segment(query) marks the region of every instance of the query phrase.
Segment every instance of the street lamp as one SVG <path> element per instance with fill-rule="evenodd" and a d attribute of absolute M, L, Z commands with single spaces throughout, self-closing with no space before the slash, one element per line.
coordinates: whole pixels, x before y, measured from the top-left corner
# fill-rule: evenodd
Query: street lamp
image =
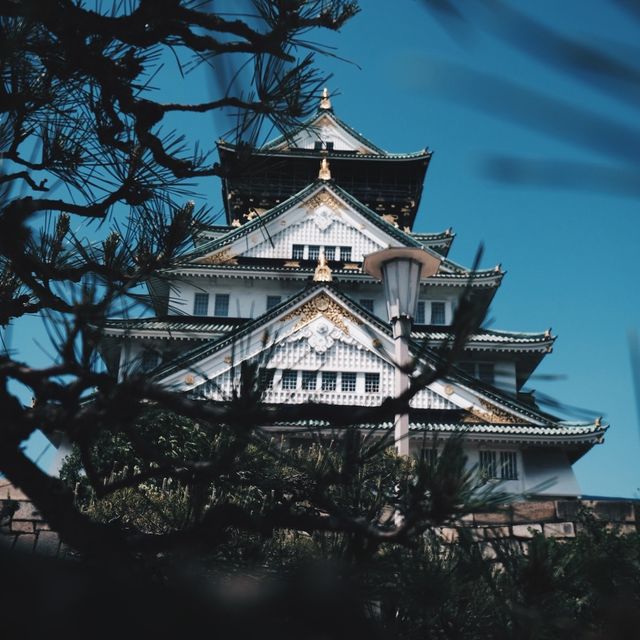
<path fill-rule="evenodd" d="M 413 318 L 415 314 L 418 298 L 420 280 L 432 276 L 438 271 L 442 259 L 423 249 L 403 247 L 399 248 L 389 248 L 367 255 L 364 260 L 363 270 L 383 283 L 390 322 L 392 326 L 394 342 L 394 354 L 396 365 L 394 379 L 394 391 L 397 398 L 409 388 L 409 377 L 406 369 L 410 362 L 407 340 L 410 336 Z M 398 453 L 404 456 L 409 456 L 409 413 L 395 415 L 395 440 Z"/>

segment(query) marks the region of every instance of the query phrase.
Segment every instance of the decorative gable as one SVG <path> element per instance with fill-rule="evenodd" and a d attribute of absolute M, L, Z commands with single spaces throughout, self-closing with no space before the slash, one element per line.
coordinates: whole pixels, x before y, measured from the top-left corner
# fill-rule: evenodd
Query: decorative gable
<path fill-rule="evenodd" d="M 267 403 L 288 403 L 319 402 L 350 406 L 378 406 L 387 397 L 394 395 L 393 340 L 389 334 L 381 330 L 371 318 L 353 308 L 328 286 L 322 286 L 300 297 L 293 307 L 284 304 L 265 320 L 257 320 L 247 326 L 246 333 L 235 340 L 226 340 L 210 347 L 200 348 L 190 357 L 158 376 L 159 382 L 177 390 L 190 392 L 194 397 L 220 401 L 231 397 L 232 390 L 239 387 L 240 363 L 245 360 L 257 361 L 260 367 L 270 374 L 271 383 L 264 398 Z M 494 397 L 484 396 L 471 388 L 454 380 L 436 380 L 412 399 L 411 406 L 417 409 L 464 411 L 476 418 L 490 416 L 495 421 L 512 424 L 536 421 Z"/>
<path fill-rule="evenodd" d="M 295 133 L 292 138 L 275 144 L 272 148 L 276 150 L 284 150 L 292 148 L 305 149 L 315 149 L 319 142 L 323 148 L 327 148 L 327 143 L 333 144 L 333 149 L 337 151 L 353 151 L 365 154 L 378 154 L 379 150 L 367 144 L 360 138 L 354 135 L 334 117 L 329 113 L 323 113 L 306 127 Z"/>
<path fill-rule="evenodd" d="M 285 259 L 308 259 L 310 255 L 309 247 L 337 248 L 342 247 L 349 249 L 349 262 L 361 262 L 365 255 L 389 246 L 405 246 L 414 242 L 389 221 L 382 220 L 372 211 L 369 216 L 340 197 L 334 190 L 324 186 L 319 186 L 307 196 L 291 206 L 281 205 L 241 228 L 214 242 L 210 252 L 192 259 L 193 263 L 210 264 L 232 263 L 239 257 Z M 296 256 L 295 246 L 304 248 L 303 255 Z"/>

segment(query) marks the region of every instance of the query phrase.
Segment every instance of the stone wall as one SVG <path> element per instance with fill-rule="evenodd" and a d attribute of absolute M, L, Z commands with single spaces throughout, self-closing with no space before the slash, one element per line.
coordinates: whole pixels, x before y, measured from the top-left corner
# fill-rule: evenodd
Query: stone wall
<path fill-rule="evenodd" d="M 520 545 L 525 554 L 529 541 L 537 531 L 547 537 L 561 539 L 574 538 L 581 528 L 580 514 L 584 509 L 611 528 L 618 528 L 621 534 L 640 532 L 640 501 L 630 500 L 560 500 L 515 502 L 493 512 L 469 514 L 462 519 L 461 526 L 471 529 L 474 539 L 481 544 L 497 537 L 511 539 Z M 72 552 L 61 543 L 57 533 L 51 530 L 25 495 L 13 486 L 0 482 L 0 547 L 51 556 L 67 556 Z M 453 543 L 458 537 L 458 527 L 440 527 L 437 531 L 445 542 Z M 486 544 L 487 555 L 491 555 L 490 545 Z"/>
<path fill-rule="evenodd" d="M 584 526 L 581 520 L 581 513 L 586 512 L 605 524 L 608 528 L 618 530 L 621 535 L 640 532 L 640 501 L 600 499 L 591 500 L 575 499 L 559 499 L 542 501 L 516 502 L 506 505 L 493 512 L 469 514 L 462 519 L 461 525 L 470 530 L 474 539 L 480 544 L 487 543 L 484 547 L 487 557 L 496 557 L 489 541 L 499 538 L 508 539 L 519 545 L 523 553 L 527 553 L 528 543 L 536 533 L 542 533 L 545 537 L 563 540 L 574 539 Z M 454 543 L 459 535 L 457 527 L 441 527 L 436 530 L 445 542 Z"/>
<path fill-rule="evenodd" d="M 49 525 L 44 521 L 34 506 L 21 491 L 0 478 L 0 547 L 4 549 L 11 549 L 28 553 L 36 553 L 43 556 L 64 557 L 71 553 L 69 549 L 61 543 L 58 534 L 50 529 Z"/>

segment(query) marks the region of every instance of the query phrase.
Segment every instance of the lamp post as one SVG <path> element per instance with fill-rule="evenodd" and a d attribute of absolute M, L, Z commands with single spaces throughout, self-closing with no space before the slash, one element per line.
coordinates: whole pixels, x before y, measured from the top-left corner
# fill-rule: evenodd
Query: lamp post
<path fill-rule="evenodd" d="M 363 270 L 383 283 L 389 318 L 393 329 L 395 363 L 394 390 L 396 398 L 409 389 L 409 376 L 406 369 L 410 362 L 407 340 L 410 336 L 412 324 L 417 305 L 420 280 L 435 275 L 440 265 L 440 259 L 422 248 L 389 248 L 366 255 L 363 266 Z M 407 412 L 395 415 L 395 441 L 398 454 L 405 456 L 409 456 L 409 416 Z"/>

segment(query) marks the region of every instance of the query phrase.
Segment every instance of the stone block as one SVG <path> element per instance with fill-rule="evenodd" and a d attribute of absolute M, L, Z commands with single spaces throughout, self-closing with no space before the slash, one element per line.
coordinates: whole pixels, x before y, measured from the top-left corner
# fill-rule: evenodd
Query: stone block
<path fill-rule="evenodd" d="M 531 524 L 527 524 L 513 525 L 512 529 L 514 537 L 522 539 L 531 539 L 537 533 L 542 533 L 542 524 L 533 523 Z"/>
<path fill-rule="evenodd" d="M 18 533 L 34 533 L 34 522 L 30 520 L 16 520 L 14 519 L 11 523 L 11 531 Z"/>
<path fill-rule="evenodd" d="M 495 539 L 499 539 L 506 538 L 510 537 L 510 531 L 508 526 L 497 526 L 495 527 L 486 527 L 484 531 L 485 537 L 486 540 Z"/>
<path fill-rule="evenodd" d="M 18 509 L 14 515 L 14 519 L 23 520 L 37 520 L 42 518 L 39 513 L 31 501 L 20 500 L 18 503 Z"/>
<path fill-rule="evenodd" d="M 488 560 L 492 560 L 496 559 L 497 555 L 495 550 L 492 545 L 488 543 L 484 543 L 481 547 L 482 557 Z"/>
<path fill-rule="evenodd" d="M 537 501 L 535 502 L 524 502 L 514 503 L 512 508 L 513 516 L 513 522 L 517 524 L 526 523 L 536 523 L 556 520 L 556 503 L 553 501 Z"/>
<path fill-rule="evenodd" d="M 596 501 L 593 510 L 597 518 L 610 522 L 633 522 L 635 518 L 634 511 L 630 502 L 622 501 Z"/>
<path fill-rule="evenodd" d="M 474 514 L 474 521 L 476 525 L 508 525 L 511 521 L 511 509 L 502 510 L 493 512 L 479 513 Z"/>
<path fill-rule="evenodd" d="M 544 523 L 544 533 L 545 537 L 554 538 L 562 538 L 575 537 L 575 533 L 574 524 L 571 522 L 563 522 L 559 523 Z"/>
<path fill-rule="evenodd" d="M 471 538 L 473 542 L 483 541 L 485 537 L 485 528 L 479 527 L 481 528 L 470 528 L 469 531 Z"/>
<path fill-rule="evenodd" d="M 28 534 L 24 533 L 17 536 L 15 542 L 13 549 L 14 551 L 18 551 L 26 553 L 32 553 L 34 548 L 36 538 L 35 534 Z"/>
<path fill-rule="evenodd" d="M 51 528 L 48 523 L 47 523 L 43 521 L 36 521 L 35 524 L 34 522 L 36 531 L 47 531 L 51 530 Z"/>
<path fill-rule="evenodd" d="M 60 540 L 58 534 L 52 531 L 42 531 L 38 534 L 36 546 L 36 553 L 49 556 L 57 556 L 60 545 Z"/>
<path fill-rule="evenodd" d="M 444 542 L 448 544 L 455 543 L 458 539 L 459 535 L 457 530 L 453 528 L 449 527 L 439 527 L 437 533 Z"/>
<path fill-rule="evenodd" d="M 621 535 L 628 535 L 637 533 L 638 531 L 636 524 L 621 524 L 619 527 L 619 531 Z"/>
<path fill-rule="evenodd" d="M 578 519 L 581 511 L 585 508 L 584 502 L 579 500 L 571 500 L 568 499 L 564 500 L 558 500 L 556 503 L 556 516 L 559 521 L 574 521 Z"/>

